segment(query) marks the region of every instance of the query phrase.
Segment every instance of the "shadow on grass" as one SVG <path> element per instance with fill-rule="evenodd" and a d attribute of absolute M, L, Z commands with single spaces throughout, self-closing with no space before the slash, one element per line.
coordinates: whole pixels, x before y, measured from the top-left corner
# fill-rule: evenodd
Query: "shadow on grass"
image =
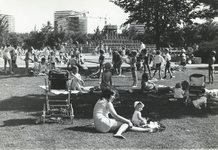
<path fill-rule="evenodd" d="M 154 94 L 146 94 L 139 91 L 141 90 L 136 90 L 132 93 L 120 90 L 120 98 L 116 99 L 121 102 L 115 105 L 115 108 L 118 114 L 125 117 L 130 119 L 134 111 L 134 107 L 133 105 L 136 100 L 142 101 L 145 105 L 144 109 L 142 112 L 142 116 L 151 118 L 156 120 L 169 119 L 178 119 L 189 116 L 190 117 L 208 117 L 208 115 L 218 115 L 218 108 L 212 109 L 209 102 L 209 108 L 202 108 L 201 110 L 197 109 L 192 105 L 186 107 L 184 103 L 180 101 L 171 102 L 168 95 L 162 93 Z M 0 111 L 14 111 L 16 114 L 16 111 L 27 112 L 31 113 L 32 116 L 36 117 L 40 117 L 43 106 L 45 102 L 45 94 L 37 95 L 30 95 L 32 94 L 21 97 L 11 97 L 10 99 L 6 99 L 0 102 Z M 94 105 L 100 97 L 100 93 L 89 93 L 85 94 L 71 95 L 71 102 L 73 106 L 75 118 L 86 119 L 92 119 Z M 33 124 L 33 120 L 29 119 L 19 119 L 17 120 L 9 120 L 5 121 L 4 126 L 11 126 L 19 124 Z M 52 95 L 49 99 L 61 99 L 65 100 L 67 95 Z M 76 127 L 77 131 L 82 128 Z"/>
<path fill-rule="evenodd" d="M 100 133 L 97 131 L 96 130 L 94 127 L 86 126 L 77 126 L 75 127 L 66 128 L 65 130 L 69 130 L 83 132 L 96 133 Z"/>
<path fill-rule="evenodd" d="M 25 68 L 17 68 L 15 72 L 15 74 L 6 73 L 2 72 L 0 72 L 0 79 L 15 78 L 29 77 L 33 75 L 26 75 L 25 72 L 26 72 Z"/>
<path fill-rule="evenodd" d="M 45 102 L 45 95 L 41 94 L 42 95 L 31 95 L 31 94 L 29 95 L 18 97 L 17 96 L 9 98 L 2 101 L 0 101 L 0 111 L 18 111 L 29 112 L 33 112 L 37 111 L 42 110 L 43 106 L 43 105 Z"/>
<path fill-rule="evenodd" d="M 4 121 L 3 120 L 3 125 L 0 126 L 0 127 L 13 126 L 28 125 L 36 125 L 36 121 L 34 119 L 30 118 L 26 119 L 12 119 Z"/>

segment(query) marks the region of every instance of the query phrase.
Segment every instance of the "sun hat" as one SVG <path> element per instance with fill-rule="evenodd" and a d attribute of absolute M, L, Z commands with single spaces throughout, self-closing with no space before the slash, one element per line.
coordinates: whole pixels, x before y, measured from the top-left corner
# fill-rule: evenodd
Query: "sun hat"
<path fill-rule="evenodd" d="M 144 104 L 140 101 L 135 101 L 134 104 L 134 108 L 139 104 L 143 105 L 141 106 L 144 107 Z"/>

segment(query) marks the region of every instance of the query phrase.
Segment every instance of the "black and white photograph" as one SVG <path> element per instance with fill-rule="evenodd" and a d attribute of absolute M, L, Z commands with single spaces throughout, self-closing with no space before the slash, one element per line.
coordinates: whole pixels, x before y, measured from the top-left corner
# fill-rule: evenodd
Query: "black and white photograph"
<path fill-rule="evenodd" d="M 81 149 L 196 149 L 218 149 L 218 14 L 218 0 L 0 0 L 0 146 L 0 150 L 42 150 L 52 149 L 56 150 Z"/>

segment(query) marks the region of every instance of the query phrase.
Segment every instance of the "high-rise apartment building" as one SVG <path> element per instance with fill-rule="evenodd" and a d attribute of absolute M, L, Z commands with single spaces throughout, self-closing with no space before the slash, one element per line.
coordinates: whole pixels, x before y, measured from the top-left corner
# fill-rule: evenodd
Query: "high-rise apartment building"
<path fill-rule="evenodd" d="M 86 14 L 82 12 L 78 12 L 70 10 L 66 10 L 64 11 L 55 11 L 54 16 L 54 24 L 55 30 L 60 31 L 60 30 L 64 31 L 68 31 L 79 32 L 85 34 L 87 33 L 87 19 Z"/>
<path fill-rule="evenodd" d="M 3 21 L 7 22 L 7 29 L 9 33 L 11 32 L 15 32 L 15 20 L 14 16 L 10 15 L 2 14 L 0 14 L 0 17 L 3 18 L 4 16 L 4 20 Z"/>

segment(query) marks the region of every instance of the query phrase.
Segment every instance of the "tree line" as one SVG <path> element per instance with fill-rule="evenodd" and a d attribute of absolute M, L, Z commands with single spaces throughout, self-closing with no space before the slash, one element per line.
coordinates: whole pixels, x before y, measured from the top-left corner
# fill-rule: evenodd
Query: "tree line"
<path fill-rule="evenodd" d="M 199 48 L 206 47 L 211 43 L 217 43 L 218 29 L 218 24 L 212 20 L 218 16 L 218 0 L 110 0 L 110 1 L 124 10 L 124 11 L 129 13 L 129 17 L 126 22 L 123 23 L 121 35 L 129 38 L 130 39 L 139 40 L 147 44 L 156 44 L 156 48 L 172 46 L 173 47 L 187 47 L 192 46 L 195 44 L 199 45 Z M 7 33 L 7 26 L 4 20 L 4 17 L 0 17 L 0 46 L 10 43 L 12 45 L 27 45 L 32 46 L 35 48 L 41 48 L 45 46 L 56 46 L 61 43 L 76 44 L 77 42 L 83 44 L 91 42 L 93 43 L 102 40 L 106 35 L 105 29 L 101 30 L 97 27 L 93 34 L 83 34 L 78 32 L 68 31 L 56 31 L 49 21 L 38 31 L 32 31 L 29 33 Z M 136 28 L 127 26 L 131 23 L 144 24 L 145 33 L 138 33 Z M 195 23 L 196 18 L 204 19 L 204 23 Z M 212 49 L 217 49 L 214 45 Z"/>

